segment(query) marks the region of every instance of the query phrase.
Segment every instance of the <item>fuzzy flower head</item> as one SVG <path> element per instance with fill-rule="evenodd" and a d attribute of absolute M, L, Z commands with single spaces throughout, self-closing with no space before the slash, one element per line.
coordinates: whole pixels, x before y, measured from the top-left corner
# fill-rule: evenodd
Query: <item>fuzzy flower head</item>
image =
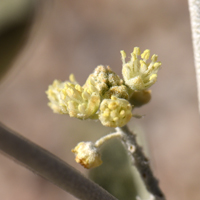
<path fill-rule="evenodd" d="M 68 81 L 62 83 L 62 82 L 55 80 L 52 85 L 50 85 L 46 93 L 50 101 L 48 105 L 51 107 L 54 112 L 62 114 L 69 114 L 71 118 L 72 117 L 75 117 L 81 119 L 86 119 L 90 117 L 96 113 L 99 107 L 100 101 L 100 97 L 97 89 L 91 85 L 86 88 L 81 87 L 75 80 L 73 76 L 70 76 L 70 82 Z"/>
<path fill-rule="evenodd" d="M 124 51 L 121 51 L 122 63 L 123 63 L 122 74 L 126 85 L 127 85 L 133 90 L 143 90 L 147 89 L 155 83 L 157 79 L 157 73 L 161 65 L 161 63 L 157 61 L 158 56 L 154 54 L 151 58 L 151 62 L 147 62 L 150 57 L 150 50 L 145 50 L 141 55 L 140 50 L 140 48 L 136 46 L 131 54 L 131 58 L 129 62 L 125 62 L 126 54 Z M 141 59 L 138 58 L 140 55 Z"/>
<path fill-rule="evenodd" d="M 75 117 L 81 119 L 86 119 L 95 114 L 99 107 L 100 101 L 100 97 L 98 93 L 95 88 L 85 88 L 85 89 L 78 84 L 67 83 L 60 93 L 63 104 L 66 105 L 70 117 Z"/>
<path fill-rule="evenodd" d="M 53 111 L 55 113 L 63 114 L 68 113 L 66 105 L 62 103 L 62 101 L 61 97 L 60 92 L 64 87 L 64 86 L 66 83 L 67 82 L 62 82 L 58 80 L 54 80 L 53 84 L 49 86 L 47 91 L 46 92 L 48 98 L 50 102 L 49 101 L 48 105 Z"/>
<path fill-rule="evenodd" d="M 99 149 L 91 142 L 80 142 L 73 150 L 72 148 L 72 152 L 75 153 L 76 157 L 75 159 L 77 163 L 79 163 L 83 166 L 88 169 L 92 168 L 97 167 L 102 164 L 101 156 L 99 152 Z"/>
<path fill-rule="evenodd" d="M 101 104 L 100 107 L 99 119 L 104 126 L 113 127 L 121 127 L 128 123 L 132 116 L 132 107 L 130 103 L 126 100 L 125 99 L 117 98 L 116 96 L 112 96 L 111 99 L 104 99 Z"/>

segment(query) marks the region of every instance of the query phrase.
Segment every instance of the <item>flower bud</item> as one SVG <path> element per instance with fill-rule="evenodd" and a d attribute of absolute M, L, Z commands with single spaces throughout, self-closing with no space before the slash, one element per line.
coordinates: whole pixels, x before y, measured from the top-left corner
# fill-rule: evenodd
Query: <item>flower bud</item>
<path fill-rule="evenodd" d="M 92 85 L 98 90 L 100 95 L 103 96 L 111 87 L 115 86 L 119 86 L 123 84 L 123 80 L 117 75 L 113 72 L 109 66 L 108 65 L 106 69 L 104 66 L 100 65 L 101 66 L 97 66 L 93 73 L 89 75 L 89 76 L 84 86 L 82 87 L 88 87 L 88 85 Z"/>
<path fill-rule="evenodd" d="M 72 152 L 75 153 L 76 157 L 75 159 L 77 163 L 79 163 L 83 166 L 88 169 L 97 167 L 101 165 L 102 163 L 101 156 L 99 152 L 99 149 L 95 147 L 93 143 L 91 142 L 80 142 L 73 150 L 72 148 Z"/>
<path fill-rule="evenodd" d="M 151 99 L 151 90 L 144 90 L 140 91 L 134 91 L 130 97 L 129 102 L 136 107 L 139 107 L 143 105 L 148 103 Z"/>

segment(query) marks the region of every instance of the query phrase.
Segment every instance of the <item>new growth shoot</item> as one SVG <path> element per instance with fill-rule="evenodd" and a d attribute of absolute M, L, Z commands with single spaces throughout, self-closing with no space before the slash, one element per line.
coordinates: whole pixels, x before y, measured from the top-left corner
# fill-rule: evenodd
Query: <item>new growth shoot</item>
<path fill-rule="evenodd" d="M 89 119 L 100 120 L 103 126 L 112 127 L 122 127 L 126 125 L 134 115 L 132 113 L 133 107 L 139 107 L 149 102 L 151 98 L 151 91 L 147 89 L 157 81 L 157 74 L 160 67 L 161 63 L 157 61 L 158 56 L 154 54 L 148 62 L 150 55 L 150 50 L 145 50 L 141 55 L 139 47 L 135 47 L 128 62 L 125 61 L 126 57 L 126 53 L 121 50 L 122 70 L 123 80 L 114 72 L 113 72 L 109 66 L 105 67 L 101 65 L 96 67 L 93 73 L 89 75 L 84 85 L 79 85 L 72 73 L 69 77 L 69 80 L 62 82 L 58 80 L 54 80 L 53 84 L 49 86 L 48 90 L 46 92 L 49 101 L 48 105 L 55 113 L 64 114 L 83 120 Z M 76 155 L 76 162 L 80 163 L 86 168 L 91 168 L 99 166 L 102 163 L 100 153 L 98 142 L 94 143 L 90 142 L 81 142 L 72 150 Z M 122 138 L 119 132 L 107 136 L 99 141 L 102 143 L 116 136 Z"/>

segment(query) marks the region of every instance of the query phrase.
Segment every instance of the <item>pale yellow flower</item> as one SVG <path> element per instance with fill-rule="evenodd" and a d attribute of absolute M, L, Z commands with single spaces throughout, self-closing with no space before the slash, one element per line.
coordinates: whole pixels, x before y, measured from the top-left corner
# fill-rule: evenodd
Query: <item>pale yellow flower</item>
<path fill-rule="evenodd" d="M 90 117 L 92 118 L 99 108 L 100 102 L 100 98 L 99 93 L 97 89 L 91 85 L 86 88 L 81 87 L 76 81 L 73 75 L 70 75 L 70 82 L 68 81 L 63 82 L 56 80 L 53 83 L 53 84 L 49 86 L 48 90 L 46 91 L 48 98 L 50 101 L 48 104 L 52 110 L 56 113 L 64 114 L 68 114 L 72 117 L 76 117 L 80 119 L 86 119 Z"/>
<path fill-rule="evenodd" d="M 53 111 L 53 112 L 61 114 L 65 114 L 68 113 L 66 105 L 63 104 L 62 101 L 60 92 L 64 87 L 66 83 L 67 82 L 62 82 L 58 80 L 54 80 L 53 84 L 49 86 L 47 91 L 46 92 L 48 98 L 50 102 L 49 101 L 48 105 Z"/>
<path fill-rule="evenodd" d="M 161 63 L 156 61 L 158 56 L 154 54 L 151 58 L 151 62 L 147 62 L 150 56 L 150 50 L 146 50 L 140 55 L 140 48 L 136 46 L 131 54 L 131 58 L 129 62 L 125 62 L 126 54 L 124 51 L 121 51 L 122 63 L 123 63 L 122 74 L 126 85 L 127 85 L 133 90 L 144 90 L 148 88 L 154 84 L 156 82 L 157 78 L 157 73 L 161 65 Z M 140 60 L 139 55 L 141 58 Z"/>
<path fill-rule="evenodd" d="M 121 127 L 127 124 L 131 118 L 132 116 L 132 107 L 130 103 L 127 100 L 115 97 L 116 96 L 112 96 L 111 99 L 104 99 L 101 104 L 100 106 L 99 119 L 104 126 L 113 127 Z"/>
<path fill-rule="evenodd" d="M 60 91 L 60 95 L 62 100 L 61 106 L 65 105 L 67 107 L 68 113 L 70 116 L 71 117 L 75 117 L 81 119 L 86 119 L 90 117 L 94 114 L 96 113 L 99 108 L 100 102 L 100 96 L 98 92 L 95 87 L 84 88 L 77 84 L 67 83 L 64 88 Z"/>

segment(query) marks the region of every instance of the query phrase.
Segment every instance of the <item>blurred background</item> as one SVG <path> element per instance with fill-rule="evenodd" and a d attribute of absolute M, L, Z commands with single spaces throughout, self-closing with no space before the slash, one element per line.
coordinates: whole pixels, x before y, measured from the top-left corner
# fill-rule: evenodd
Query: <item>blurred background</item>
<path fill-rule="evenodd" d="M 88 171 L 76 164 L 71 150 L 78 142 L 90 140 L 94 141 L 113 130 L 102 126 L 99 122 L 78 120 L 67 116 L 54 114 L 47 105 L 48 101 L 45 92 L 54 79 L 67 80 L 70 74 L 74 73 L 80 84 L 84 83 L 87 77 L 97 65 L 108 65 L 117 73 L 121 75 L 121 65 L 120 50 L 124 49 L 129 56 L 134 46 L 139 46 L 142 51 L 148 48 L 154 53 L 159 54 L 159 61 L 162 61 L 162 67 L 158 74 L 158 81 L 152 88 L 152 99 L 150 103 L 133 112 L 146 116 L 142 119 L 132 119 L 129 123 L 129 127 L 137 133 L 143 133 L 146 139 L 153 169 L 168 200 L 200 200 L 200 123 L 197 102 L 196 84 L 188 7 L 187 0 L 171 0 L 165 1 L 153 0 L 149 1 L 141 0 L 100 0 L 95 1 L 47 0 L 40 1 L 34 0 L 0 0 L 0 121 L 12 129 L 55 154 L 86 175 Z M 0 200 L 46 200 L 63 199 L 74 200 L 74 197 L 34 174 L 0 153 Z M 115 163 L 115 166 L 123 166 Z M 116 155 L 115 150 L 112 155 Z"/>

